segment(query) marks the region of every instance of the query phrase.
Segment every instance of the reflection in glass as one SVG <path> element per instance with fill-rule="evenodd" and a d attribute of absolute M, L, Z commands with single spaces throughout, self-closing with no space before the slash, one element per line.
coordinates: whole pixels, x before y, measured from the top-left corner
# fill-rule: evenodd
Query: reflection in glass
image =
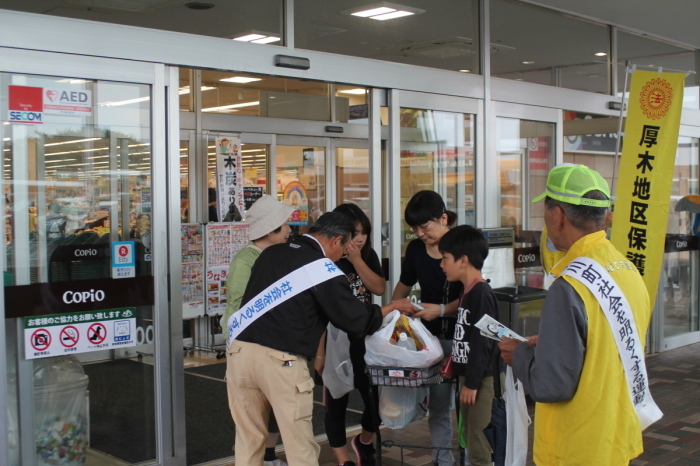
<path fill-rule="evenodd" d="M 400 151 L 401 206 L 402 218 L 405 207 L 412 195 L 422 190 L 434 190 L 442 196 L 448 210 L 456 212 L 458 216 L 458 224 L 475 224 L 475 185 L 474 180 L 475 158 L 475 119 L 473 115 L 426 110 L 402 108 L 400 118 L 400 130 L 401 142 Z M 402 255 L 408 243 L 416 237 L 406 223 L 402 220 Z"/>
<path fill-rule="evenodd" d="M 664 254 L 663 270 L 661 280 L 663 293 L 659 298 L 663 300 L 664 324 L 664 337 L 670 337 L 698 330 L 698 310 L 697 283 L 700 252 L 694 249 L 693 251 L 672 252 Z M 698 165 L 700 159 L 699 142 L 697 138 L 680 137 L 677 151 L 673 182 L 667 234 L 689 235 L 696 215 L 688 212 L 675 212 L 676 203 L 684 196 L 700 194 L 698 179 L 700 175 L 700 169 Z"/>
<path fill-rule="evenodd" d="M 491 0 L 490 6 L 492 51 L 491 58 L 492 75 L 496 77 L 549 85 L 591 92 L 610 93 L 608 57 L 610 52 L 609 27 L 554 11 L 512 0 Z"/>
<path fill-rule="evenodd" d="M 357 204 L 369 217 L 370 213 L 369 170 L 369 149 L 342 148 L 336 148 L 336 168 L 337 192 L 336 197 L 338 205 L 345 203 L 352 203 Z"/>
<path fill-rule="evenodd" d="M 618 95 L 623 91 L 625 77 L 624 66 L 628 60 L 631 64 L 654 68 L 661 67 L 669 71 L 678 72 L 696 71 L 696 50 L 679 46 L 655 39 L 623 31 L 618 31 Z M 683 107 L 696 109 L 700 108 L 700 101 L 698 93 L 697 74 L 691 73 L 686 76 L 683 103 Z M 630 85 L 628 80 L 626 92 Z"/>
<path fill-rule="evenodd" d="M 53 283 L 58 290 L 67 281 L 76 289 L 101 290 L 113 285 L 109 250 L 112 242 L 133 240 L 137 282 L 152 289 L 153 283 L 150 257 L 152 244 L 151 219 L 152 210 L 150 86 L 143 85 L 38 76 L 0 74 L 1 95 L 8 96 L 10 85 L 37 89 L 51 102 L 59 101 L 61 94 L 79 96 L 80 105 L 68 111 L 45 103 L 41 124 L 6 123 L 2 126 L 4 163 L 2 186 L 5 203 L 6 298 L 12 300 L 18 290 L 30 290 L 36 294 L 40 284 Z M 153 306 L 135 306 L 136 325 L 147 336 L 134 347 L 70 353 L 66 356 L 39 357 L 33 360 L 33 393 L 36 452 L 39 464 L 75 464 L 100 462 L 96 458 L 106 455 L 131 463 L 156 460 L 155 409 L 152 357 L 147 365 L 136 358 L 136 353 L 151 354 L 154 335 Z M 63 314 L 74 307 L 46 299 L 43 310 L 51 314 Z M 29 387 L 18 386 L 15 367 L 9 377 L 10 393 L 20 393 Z M 16 340 L 9 338 L 5 342 L 8 355 L 26 349 L 14 347 Z M 8 308 L 16 308 L 18 304 L 10 301 Z M 89 386 L 89 406 L 85 390 Z"/>

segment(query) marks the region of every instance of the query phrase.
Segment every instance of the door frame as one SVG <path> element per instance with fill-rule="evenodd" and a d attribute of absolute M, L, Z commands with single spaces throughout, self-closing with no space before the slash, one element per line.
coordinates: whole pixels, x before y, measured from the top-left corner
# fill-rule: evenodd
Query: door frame
<path fill-rule="evenodd" d="M 178 340 L 171 326 L 171 303 L 175 315 L 181 307 L 179 294 L 180 260 L 180 245 L 179 230 L 172 220 L 179 220 L 179 207 L 169 199 L 179 199 L 179 163 L 170 162 L 178 159 L 167 154 L 179 154 L 179 78 L 177 69 L 162 64 L 4 48 L 0 48 L 0 70 L 4 73 L 51 76 L 144 84 L 151 86 L 151 113 L 152 195 L 154 310 L 155 337 L 154 348 L 154 392 L 156 407 L 156 464 L 185 464 L 184 445 L 184 410 L 184 372 L 182 368 L 182 334 L 180 329 Z M 4 286 L 0 291 L 1 313 L 0 334 L 10 331 L 15 342 L 12 355 L 17 364 L 20 459 L 23 465 L 35 464 L 32 361 L 23 357 L 24 338 L 21 319 L 4 320 Z M 7 412 L 4 408 L 0 414 L 0 463 L 9 464 L 8 421 Z M 7 406 L 7 347 L 4 343 L 0 348 L 0 406 Z M 3 253 L 0 257 L 0 265 L 5 271 L 5 258 Z M 5 102 L 0 111 L 4 116 L 7 110 Z"/>

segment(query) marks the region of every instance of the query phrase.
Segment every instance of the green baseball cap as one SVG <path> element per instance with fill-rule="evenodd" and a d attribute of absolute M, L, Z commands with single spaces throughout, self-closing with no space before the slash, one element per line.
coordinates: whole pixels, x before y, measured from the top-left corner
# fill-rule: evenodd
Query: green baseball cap
<path fill-rule="evenodd" d="M 542 200 L 547 196 L 553 199 L 570 204 L 597 207 L 610 207 L 610 200 L 600 200 L 584 198 L 583 196 L 590 191 L 595 190 L 599 190 L 609 198 L 611 197 L 608 184 L 602 176 L 596 171 L 584 165 L 568 164 L 562 164 L 553 168 L 548 175 L 546 188 L 544 192 L 532 200 L 533 203 Z"/>

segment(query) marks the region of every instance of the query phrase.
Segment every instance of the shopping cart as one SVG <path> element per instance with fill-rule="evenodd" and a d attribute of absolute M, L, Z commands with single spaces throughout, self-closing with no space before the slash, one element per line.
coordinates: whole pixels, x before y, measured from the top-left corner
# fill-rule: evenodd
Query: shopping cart
<path fill-rule="evenodd" d="M 370 406 L 376 431 L 376 458 L 378 466 L 382 466 L 382 447 L 389 448 L 400 448 L 401 465 L 404 465 L 404 448 L 446 450 L 448 449 L 429 446 L 411 445 L 405 445 L 397 444 L 390 440 L 382 442 L 379 426 L 378 410 L 374 405 L 376 387 L 384 386 L 414 388 L 419 387 L 427 387 L 445 382 L 440 372 L 441 362 L 427 368 L 392 367 L 384 366 L 366 366 L 366 370 L 370 383 Z M 452 448 L 448 450 L 459 451 L 459 460 L 457 464 L 462 465 L 466 464 L 466 450 L 460 446 L 459 448 Z M 459 406 L 458 391 L 456 388 L 455 393 L 455 406 Z M 449 380 L 457 386 L 457 378 Z M 460 412 L 457 408 L 457 419 L 459 420 Z"/>

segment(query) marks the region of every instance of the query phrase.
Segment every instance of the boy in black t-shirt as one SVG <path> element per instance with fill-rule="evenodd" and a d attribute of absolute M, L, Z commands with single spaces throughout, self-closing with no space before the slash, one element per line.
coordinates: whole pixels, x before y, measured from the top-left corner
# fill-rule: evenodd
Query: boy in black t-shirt
<path fill-rule="evenodd" d="M 482 431 L 490 423 L 492 400 L 494 396 L 493 371 L 491 356 L 496 349 L 495 341 L 481 335 L 479 329 L 474 326 L 479 319 L 486 314 L 498 320 L 498 306 L 496 297 L 488 283 L 482 276 L 481 271 L 484 261 L 488 255 L 488 242 L 481 232 L 467 225 L 454 228 L 442 237 L 439 244 L 439 249 L 442 255 L 441 266 L 449 281 L 461 281 L 464 286 L 464 293 L 460 301 L 455 329 L 452 354 L 454 373 L 459 376 L 461 389 L 460 394 L 460 412 L 466 435 L 468 450 L 468 458 L 471 464 L 477 466 L 492 464 L 490 445 Z"/>

